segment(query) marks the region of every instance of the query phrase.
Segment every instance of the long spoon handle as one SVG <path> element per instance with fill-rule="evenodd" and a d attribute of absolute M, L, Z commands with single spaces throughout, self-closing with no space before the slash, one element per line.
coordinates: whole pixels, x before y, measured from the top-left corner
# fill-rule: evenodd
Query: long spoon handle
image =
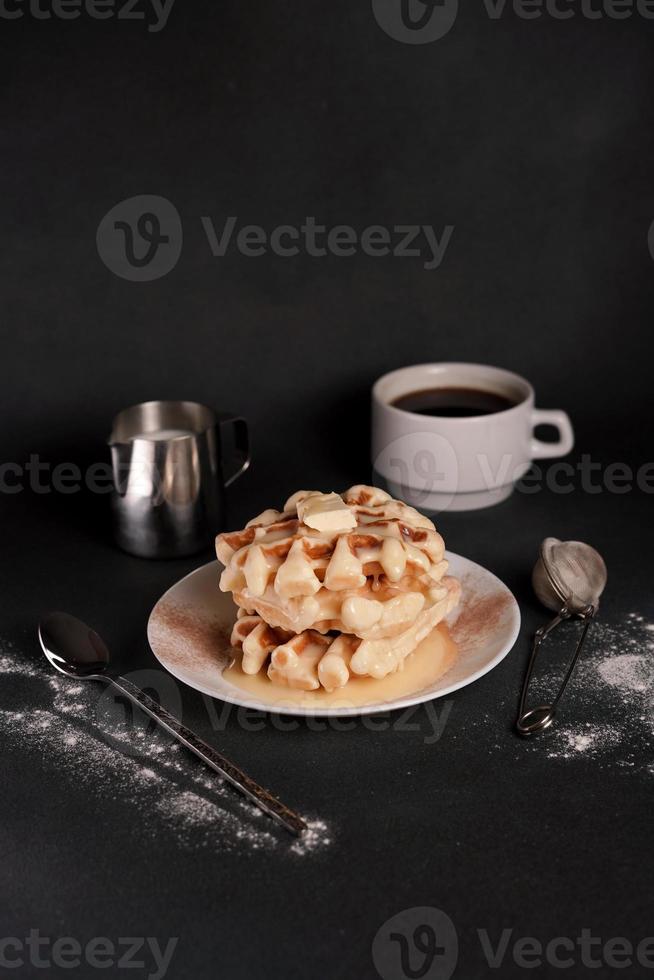
<path fill-rule="evenodd" d="M 262 810 L 274 819 L 293 835 L 300 836 L 306 829 L 306 823 L 299 815 L 292 811 L 184 725 L 151 697 L 124 677 L 111 678 L 111 684 L 192 752 Z"/>

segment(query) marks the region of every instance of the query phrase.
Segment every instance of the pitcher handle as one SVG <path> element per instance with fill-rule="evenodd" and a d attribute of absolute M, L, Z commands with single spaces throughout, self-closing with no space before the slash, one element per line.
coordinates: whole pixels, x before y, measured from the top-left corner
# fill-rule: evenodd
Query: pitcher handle
<path fill-rule="evenodd" d="M 238 467 L 228 475 L 226 471 L 225 460 L 221 460 L 224 484 L 227 489 L 230 485 L 249 468 L 251 460 L 249 438 L 249 432 L 247 422 L 242 416 L 224 415 L 219 418 L 221 434 L 221 446 L 222 444 L 222 432 L 224 427 L 231 426 L 234 451 L 234 460 Z"/>

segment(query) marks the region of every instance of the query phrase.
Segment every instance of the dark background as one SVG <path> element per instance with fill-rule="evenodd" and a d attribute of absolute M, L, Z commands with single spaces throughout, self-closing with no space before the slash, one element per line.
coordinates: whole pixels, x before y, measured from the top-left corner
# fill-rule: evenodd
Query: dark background
<path fill-rule="evenodd" d="M 626 20 L 489 18 L 481 3 L 465 4 L 448 36 L 425 46 L 401 44 L 379 29 L 368 2 L 177 2 L 163 32 L 150 34 L 143 22 L 0 19 L 2 103 L 1 398 L 4 460 L 23 464 L 32 452 L 49 462 L 98 460 L 116 410 L 151 398 L 186 397 L 248 416 L 254 445 L 254 466 L 229 494 L 229 523 L 235 526 L 300 487 L 340 488 L 369 480 L 369 388 L 378 375 L 403 364 L 444 359 L 492 362 L 532 379 L 540 406 L 567 409 L 574 421 L 579 455 L 637 466 L 651 458 L 652 259 L 646 237 L 654 216 L 651 115 L 654 23 L 636 15 Z M 453 917 L 462 947 L 457 975 L 469 980 L 489 975 L 474 938 L 477 927 L 547 939 L 581 930 L 638 940 L 651 933 L 651 777 L 583 760 L 564 765 L 521 747 L 509 731 L 531 634 L 544 615 L 530 595 L 528 572 L 544 535 L 587 539 L 605 554 L 611 579 L 602 615 L 617 624 L 633 608 L 650 617 L 651 496 L 583 493 L 570 494 L 517 495 L 494 510 L 440 519 L 449 547 L 490 567 L 514 589 L 523 609 L 523 634 L 513 654 L 492 674 L 457 695 L 444 739 L 426 748 L 421 735 L 266 730 L 256 737 L 232 724 L 220 738 L 226 752 L 291 803 L 330 822 L 332 847 L 298 862 L 277 851 L 252 855 L 182 849 L 169 832 L 148 845 L 129 823 L 138 818 L 118 791 L 100 804 L 63 777 L 48 757 L 13 751 L 4 762 L 2 935 L 147 935 L 180 937 L 171 978 L 374 977 L 370 945 L 382 921 L 405 908 L 433 904 Z M 35 661 L 37 617 L 54 606 L 78 613 L 102 631 L 130 667 L 154 665 L 143 637 L 147 613 L 160 593 L 201 559 L 153 564 L 121 555 L 111 545 L 104 497 L 38 494 L 1 495 L 4 635 Z M 212 256 L 199 220 L 204 215 L 272 228 L 314 216 L 321 224 L 456 226 L 441 268 L 426 272 L 420 259 L 378 258 Z M 99 221 L 119 201 L 143 193 L 173 201 L 185 227 L 182 257 L 170 275 L 148 284 L 120 280 L 101 262 L 94 242 Z M 214 739 L 198 697 L 188 692 L 184 719 Z M 508 966 L 501 976 L 548 975 Z M 572 691 L 560 724 L 576 714 Z"/>

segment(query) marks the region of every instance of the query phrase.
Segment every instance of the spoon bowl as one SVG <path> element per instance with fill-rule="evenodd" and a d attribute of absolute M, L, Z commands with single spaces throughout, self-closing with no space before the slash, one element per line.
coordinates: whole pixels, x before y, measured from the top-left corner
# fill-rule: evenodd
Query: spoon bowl
<path fill-rule="evenodd" d="M 92 629 L 80 620 L 69 614 L 61 612 L 52 612 L 39 625 L 39 639 L 46 658 L 55 669 L 61 673 L 77 679 L 89 679 L 96 678 L 109 668 L 110 655 L 107 647 L 101 637 Z"/>

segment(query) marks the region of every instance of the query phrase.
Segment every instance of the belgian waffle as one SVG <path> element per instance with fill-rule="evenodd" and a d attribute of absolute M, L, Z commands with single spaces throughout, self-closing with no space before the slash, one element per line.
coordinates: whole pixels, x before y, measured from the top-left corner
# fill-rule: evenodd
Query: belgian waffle
<path fill-rule="evenodd" d="M 276 627 L 272 627 L 256 614 L 250 615 L 241 609 L 230 640 L 232 645 L 242 649 L 242 669 L 247 674 L 255 674 L 265 670 L 271 682 L 303 690 L 317 690 L 320 686 L 330 691 L 345 686 L 352 675 L 366 675 L 378 679 L 401 668 L 406 658 L 456 605 L 460 594 L 460 584 L 450 576 L 443 579 L 444 596 L 440 601 L 418 615 L 410 626 L 402 633 L 391 639 L 366 640 L 349 633 L 324 634 L 312 629 L 305 630 L 298 634 Z"/>
<path fill-rule="evenodd" d="M 290 497 L 281 511 L 266 510 L 240 530 L 217 536 L 216 553 L 225 566 L 219 588 L 231 592 L 238 607 L 238 618 L 232 634 L 232 645 L 242 649 L 242 670 L 249 675 L 265 671 L 272 682 L 303 690 L 339 689 L 354 675 L 380 678 L 403 667 L 404 661 L 460 600 L 459 582 L 447 574 L 443 539 L 430 521 L 416 510 L 375 488 L 355 485 L 342 496 L 302 490 Z"/>
<path fill-rule="evenodd" d="M 246 611 L 259 614 L 269 625 L 298 634 L 309 628 L 323 634 L 335 630 L 367 640 L 382 640 L 402 635 L 420 614 L 440 604 L 446 595 L 442 582 L 448 566 L 444 558 L 444 543 L 431 521 L 412 508 L 375 488 L 354 486 L 339 498 L 344 527 L 319 528 L 309 526 L 301 516 L 314 499 L 326 497 L 314 491 L 300 491 L 288 499 L 282 511 L 268 510 L 249 522 L 243 530 L 220 535 L 217 540 L 217 555 L 226 567 L 219 584 L 223 591 L 231 591 L 237 604 Z"/>

